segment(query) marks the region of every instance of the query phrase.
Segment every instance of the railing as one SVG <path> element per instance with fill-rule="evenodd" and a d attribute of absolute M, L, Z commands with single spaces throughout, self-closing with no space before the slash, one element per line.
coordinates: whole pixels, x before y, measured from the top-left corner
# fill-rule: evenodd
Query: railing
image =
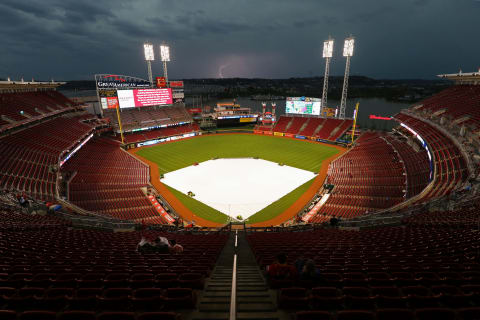
<path fill-rule="evenodd" d="M 236 231 L 235 234 L 235 240 L 234 247 L 235 251 L 232 270 L 232 285 L 231 289 L 230 310 L 230 315 L 229 319 L 231 320 L 235 320 L 236 318 L 236 294 L 237 288 L 236 288 L 237 266 L 237 252 L 236 254 L 238 243 L 238 231 Z"/>

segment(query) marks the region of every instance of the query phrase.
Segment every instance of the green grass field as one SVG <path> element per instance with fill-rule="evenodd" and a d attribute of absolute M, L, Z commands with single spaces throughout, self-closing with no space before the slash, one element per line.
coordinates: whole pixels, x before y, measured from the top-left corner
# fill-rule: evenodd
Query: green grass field
<path fill-rule="evenodd" d="M 231 158 L 254 157 L 314 172 L 318 172 L 321 166 L 322 161 L 338 153 L 338 150 L 327 145 L 311 143 L 304 141 L 271 136 L 233 134 L 229 135 L 214 135 L 202 136 L 191 139 L 177 141 L 172 143 L 162 144 L 139 150 L 137 154 L 157 164 L 161 174 L 180 169 L 192 165 L 196 162 L 201 162 L 216 158 Z M 311 180 L 250 217 L 249 223 L 265 221 L 273 218 L 289 207 L 306 191 L 313 181 Z M 227 222 L 228 216 L 174 189 L 170 188 L 176 197 L 188 208 L 198 216 L 208 220 L 223 223 Z"/>

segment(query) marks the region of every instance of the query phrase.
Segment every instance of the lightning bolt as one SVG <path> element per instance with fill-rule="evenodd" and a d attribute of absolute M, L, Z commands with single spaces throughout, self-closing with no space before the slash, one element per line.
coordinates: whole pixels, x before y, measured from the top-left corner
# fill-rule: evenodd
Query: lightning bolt
<path fill-rule="evenodd" d="M 228 65 L 229 67 L 229 64 L 223 64 L 225 65 L 221 65 L 219 68 L 218 73 L 218 77 L 222 79 L 224 78 L 223 71 Z"/>

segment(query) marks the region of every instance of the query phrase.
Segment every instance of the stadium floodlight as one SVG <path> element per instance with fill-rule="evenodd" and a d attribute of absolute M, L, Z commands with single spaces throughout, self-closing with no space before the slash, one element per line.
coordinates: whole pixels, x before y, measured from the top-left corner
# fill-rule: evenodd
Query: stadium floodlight
<path fill-rule="evenodd" d="M 144 48 L 145 60 L 148 61 L 153 61 L 154 59 L 154 52 L 153 45 L 149 43 L 144 43 Z"/>
<path fill-rule="evenodd" d="M 339 118 L 344 119 L 345 119 L 346 102 L 348 89 L 348 85 L 350 69 L 350 60 L 353 55 L 354 49 L 354 38 L 352 37 L 348 37 L 350 38 L 345 39 L 344 45 L 343 54 L 346 58 L 346 63 L 344 79 L 342 94 L 340 109 L 339 114 Z"/>
<path fill-rule="evenodd" d="M 333 54 L 333 50 L 334 40 L 330 39 L 325 41 L 324 40 L 323 54 L 323 58 L 332 58 Z"/>
<path fill-rule="evenodd" d="M 150 43 L 144 43 L 144 49 L 145 59 L 147 63 L 148 80 L 149 80 L 151 87 L 153 84 L 153 78 L 151 65 L 151 61 L 154 61 L 154 52 L 153 45 Z"/>
<path fill-rule="evenodd" d="M 327 108 L 327 103 L 328 85 L 329 69 L 330 61 L 333 55 L 333 50 L 334 40 L 329 38 L 328 40 L 324 41 L 323 52 L 323 56 L 325 59 L 325 69 L 324 80 L 322 98 L 321 106 L 321 110 L 320 114 L 323 114 L 324 108 Z"/>
<path fill-rule="evenodd" d="M 161 59 L 163 61 L 169 62 L 170 60 L 170 50 L 169 46 L 165 45 L 160 45 L 160 49 Z"/>
<path fill-rule="evenodd" d="M 168 86 L 168 77 L 167 62 L 171 61 L 170 60 L 170 49 L 168 45 L 164 44 L 160 45 L 160 54 L 163 65 L 164 77 L 167 84 Z"/>
<path fill-rule="evenodd" d="M 354 46 L 354 38 L 347 38 L 344 43 L 343 56 L 346 57 L 351 57 L 353 56 Z"/>

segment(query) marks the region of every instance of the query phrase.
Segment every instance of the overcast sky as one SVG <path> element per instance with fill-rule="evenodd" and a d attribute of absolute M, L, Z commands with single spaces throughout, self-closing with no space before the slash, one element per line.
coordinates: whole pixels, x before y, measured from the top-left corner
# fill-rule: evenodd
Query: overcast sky
<path fill-rule="evenodd" d="M 352 34 L 357 41 L 351 67 L 352 74 L 381 78 L 432 78 L 435 74 L 456 72 L 461 68 L 464 72 L 477 70 L 480 66 L 480 35 L 478 24 L 480 13 L 480 0 L 156 0 L 0 0 L 0 77 L 70 80 L 75 79 L 92 79 L 95 73 L 116 73 L 147 78 L 143 53 L 143 42 L 148 40 L 155 44 L 157 58 L 159 53 L 158 46 L 163 40 L 171 46 L 172 60 L 168 65 L 170 78 L 243 77 L 281 78 L 324 75 L 324 62 L 321 56 L 322 42 L 330 36 L 336 39 L 332 64 L 332 75 L 343 75 L 345 60 L 341 54 L 344 38 Z M 152 64 L 154 76 L 161 74 L 161 63 L 157 60 Z"/>

